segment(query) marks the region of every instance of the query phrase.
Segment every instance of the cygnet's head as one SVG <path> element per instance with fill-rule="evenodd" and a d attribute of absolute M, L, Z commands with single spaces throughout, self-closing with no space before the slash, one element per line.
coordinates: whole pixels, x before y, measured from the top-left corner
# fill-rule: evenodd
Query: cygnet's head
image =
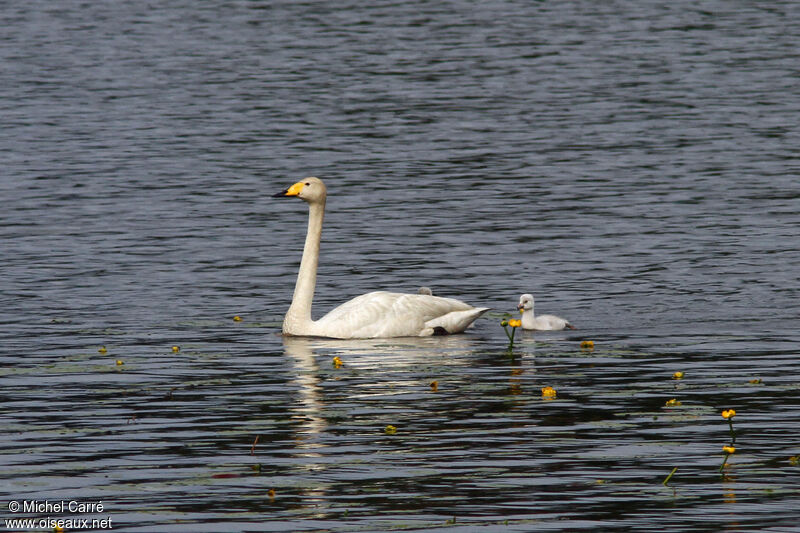
<path fill-rule="evenodd" d="M 533 309 L 534 305 L 534 297 L 530 294 L 524 294 L 520 296 L 518 307 L 519 311 L 529 310 Z"/>
<path fill-rule="evenodd" d="M 309 203 L 325 201 L 326 195 L 326 188 L 322 180 L 315 177 L 309 177 L 297 182 L 280 193 L 273 195 L 273 197 L 297 197 Z"/>
<path fill-rule="evenodd" d="M 431 289 L 429 287 L 423 286 L 424 287 L 420 287 L 418 291 L 418 294 L 425 295 L 431 295 L 433 294 Z"/>

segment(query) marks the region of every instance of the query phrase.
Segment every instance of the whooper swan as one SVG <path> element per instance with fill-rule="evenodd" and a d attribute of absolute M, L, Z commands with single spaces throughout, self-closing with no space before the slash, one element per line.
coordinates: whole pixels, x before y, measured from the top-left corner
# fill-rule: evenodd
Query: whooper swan
<path fill-rule="evenodd" d="M 462 332 L 489 308 L 477 308 L 455 299 L 419 294 L 406 294 L 381 291 L 371 292 L 355 298 L 337 307 L 315 322 L 310 315 L 314 295 L 326 196 L 326 187 L 319 178 L 309 177 L 292 185 L 274 197 L 297 197 L 307 202 L 309 206 L 308 230 L 292 302 L 284 318 L 282 331 L 285 335 L 330 337 L 343 339 L 360 338 L 382 338 L 431 335 Z"/>
<path fill-rule="evenodd" d="M 565 319 L 554 315 L 546 315 L 534 316 L 534 297 L 530 294 L 522 294 L 519 299 L 518 310 L 522 312 L 521 323 L 523 329 L 530 330 L 552 330 L 577 329 Z"/>

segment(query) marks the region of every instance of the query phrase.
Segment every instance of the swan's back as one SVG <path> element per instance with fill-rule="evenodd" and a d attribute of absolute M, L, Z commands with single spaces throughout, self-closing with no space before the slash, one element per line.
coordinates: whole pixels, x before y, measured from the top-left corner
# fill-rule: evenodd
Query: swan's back
<path fill-rule="evenodd" d="M 337 307 L 315 322 L 316 335 L 343 338 L 371 338 L 433 335 L 438 332 L 457 333 L 464 331 L 472 322 L 485 312 L 489 308 L 476 308 L 455 299 L 418 294 L 408 294 L 377 291 L 359 296 Z"/>

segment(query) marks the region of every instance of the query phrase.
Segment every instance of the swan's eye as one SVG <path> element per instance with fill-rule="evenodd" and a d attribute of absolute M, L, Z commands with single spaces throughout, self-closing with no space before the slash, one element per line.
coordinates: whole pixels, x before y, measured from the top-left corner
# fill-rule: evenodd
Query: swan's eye
<path fill-rule="evenodd" d="M 307 186 L 310 186 L 310 182 L 305 182 L 306 187 Z"/>

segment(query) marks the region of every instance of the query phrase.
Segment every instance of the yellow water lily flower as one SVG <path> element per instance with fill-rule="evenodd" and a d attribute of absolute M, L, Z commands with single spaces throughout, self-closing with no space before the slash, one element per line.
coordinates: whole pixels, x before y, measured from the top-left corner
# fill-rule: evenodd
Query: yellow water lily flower
<path fill-rule="evenodd" d="M 735 453 L 736 449 L 734 446 L 726 445 L 722 447 L 722 449 L 723 451 L 728 454 L 732 454 Z"/>
<path fill-rule="evenodd" d="M 735 416 L 736 414 L 735 410 L 731 409 L 729 410 L 723 410 L 722 413 L 722 417 L 726 419 L 729 419 Z"/>
<path fill-rule="evenodd" d="M 121 360 L 116 360 L 116 365 L 120 366 L 125 364 L 124 363 L 122 360 Z"/>
<path fill-rule="evenodd" d="M 239 316 L 237 315 L 233 317 L 233 321 L 240 322 L 238 321 L 242 321 L 242 318 Z"/>
<path fill-rule="evenodd" d="M 508 319 L 508 324 L 510 327 L 515 328 L 521 327 L 521 320 L 519 319 L 510 319 L 509 321 Z"/>
<path fill-rule="evenodd" d="M 267 493 L 269 498 L 272 499 L 274 499 L 276 495 L 276 491 L 273 489 L 269 489 Z"/>
<path fill-rule="evenodd" d="M 556 397 L 557 393 L 555 389 L 554 388 L 550 386 L 546 386 L 541 389 L 543 398 L 548 399 L 552 399 Z"/>
<path fill-rule="evenodd" d="M 582 349 L 593 349 L 594 347 L 594 342 L 590 340 L 583 340 L 580 345 Z"/>
<path fill-rule="evenodd" d="M 392 425 L 388 425 L 384 428 L 384 432 L 388 435 L 392 435 L 396 434 L 397 430 L 398 429 L 394 426 Z"/>
<path fill-rule="evenodd" d="M 673 379 L 682 379 L 684 376 L 685 375 L 683 371 L 676 371 L 673 375 Z"/>
<path fill-rule="evenodd" d="M 433 392 L 437 392 L 438 390 L 438 381 L 435 381 L 435 380 L 430 383 L 430 387 Z"/>
<path fill-rule="evenodd" d="M 103 354 L 107 353 L 107 348 L 105 346 L 101 346 L 98 350 L 99 353 Z"/>
<path fill-rule="evenodd" d="M 343 363 L 339 356 L 335 356 L 332 361 L 333 366 L 337 369 L 342 367 L 343 365 Z"/>
<path fill-rule="evenodd" d="M 176 345 L 177 346 L 172 346 L 172 350 L 174 353 L 178 353 L 180 351 L 180 347 Z"/>
<path fill-rule="evenodd" d="M 669 407 L 673 407 L 680 406 L 683 404 L 675 398 L 668 400 L 665 405 L 665 406 Z"/>

